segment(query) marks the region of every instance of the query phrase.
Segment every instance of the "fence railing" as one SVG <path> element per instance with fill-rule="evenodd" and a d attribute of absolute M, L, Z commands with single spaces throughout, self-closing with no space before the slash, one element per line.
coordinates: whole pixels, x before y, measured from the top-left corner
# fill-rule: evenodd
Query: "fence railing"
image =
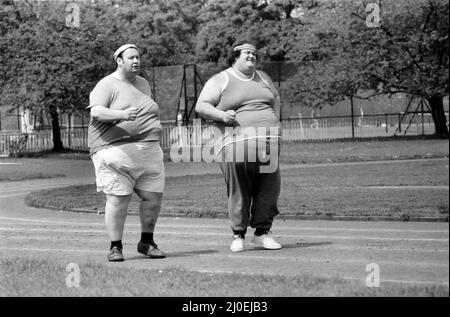
<path fill-rule="evenodd" d="M 17 132 L 0 132 L 0 156 L 8 156 L 16 153 L 13 153 L 18 150 L 18 145 L 25 141 L 25 145 L 22 150 L 23 153 L 33 153 L 51 150 L 53 147 L 53 134 L 51 130 L 25 133 Z M 61 138 L 64 148 L 83 151 L 88 150 L 87 139 L 87 128 L 81 128 L 83 129 L 69 130 L 61 130 Z"/>
<path fill-rule="evenodd" d="M 411 113 L 379 114 L 356 117 L 345 116 L 335 117 L 300 118 L 284 119 L 282 123 L 283 142 L 291 142 L 315 140 L 330 140 L 356 138 L 385 137 L 408 135 L 432 135 L 435 131 L 434 125 L 430 112 L 415 112 Z M 21 150 L 25 153 L 39 152 L 53 149 L 53 138 L 52 131 L 43 131 L 41 132 L 31 132 L 26 134 L 18 132 L 0 132 L 0 156 L 8 156 L 22 146 Z M 172 123 L 164 122 L 162 131 L 161 146 L 165 149 L 169 149 L 171 145 L 181 140 L 187 144 L 199 144 L 198 138 L 195 142 L 191 139 L 202 135 L 208 138 L 210 126 L 206 125 L 198 126 L 176 126 Z M 61 130 L 61 138 L 64 148 L 82 151 L 87 151 L 87 127 L 69 130 Z M 448 124 L 449 116 L 447 111 L 446 115 Z"/>
<path fill-rule="evenodd" d="M 405 113 L 379 114 L 356 117 L 346 116 L 284 119 L 283 124 L 283 141 L 313 140 L 327 140 L 353 138 L 386 137 L 405 135 L 427 135 L 434 134 L 435 130 L 434 123 L 431 114 L 427 112 L 422 113 L 418 112 Z M 448 112 L 447 115 L 447 125 L 448 123 Z"/>

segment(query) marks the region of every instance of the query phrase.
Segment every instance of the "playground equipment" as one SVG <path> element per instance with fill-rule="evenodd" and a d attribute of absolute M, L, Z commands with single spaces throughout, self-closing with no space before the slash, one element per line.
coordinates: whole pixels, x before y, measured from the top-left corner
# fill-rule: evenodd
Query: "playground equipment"
<path fill-rule="evenodd" d="M 417 98 L 414 96 L 410 96 L 406 107 L 399 120 L 398 126 L 394 134 L 395 137 L 398 133 L 402 133 L 402 122 L 406 119 L 404 118 L 409 118 L 409 122 L 403 132 L 405 136 L 414 122 L 417 126 L 421 124 L 422 131 L 422 135 L 425 134 L 424 119 L 424 108 L 426 107 L 429 112 L 431 112 L 431 109 L 425 99 L 421 97 Z M 418 99 L 418 102 L 414 111 L 410 112 L 408 111 L 412 106 L 414 99 Z M 418 121 L 416 115 L 420 113 L 421 115 L 421 122 Z M 420 107 L 420 112 L 418 111 Z M 412 116 L 409 115 L 412 114 Z"/>
<path fill-rule="evenodd" d="M 183 67 L 183 75 L 179 95 L 176 114 L 175 123 L 177 126 L 181 122 L 182 125 L 186 125 L 189 121 L 193 113 L 195 118 L 198 118 L 198 114 L 194 111 L 198 96 L 198 80 L 203 87 L 203 82 L 198 73 L 196 64 L 184 64 Z"/>

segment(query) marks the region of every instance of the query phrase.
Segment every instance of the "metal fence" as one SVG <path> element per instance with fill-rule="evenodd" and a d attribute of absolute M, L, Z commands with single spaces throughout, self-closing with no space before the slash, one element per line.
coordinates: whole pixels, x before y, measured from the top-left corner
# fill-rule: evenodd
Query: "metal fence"
<path fill-rule="evenodd" d="M 27 133 L 15 132 L 0 132 L 0 156 L 10 156 L 22 153 L 35 153 L 45 151 L 53 150 L 53 135 L 52 131 L 48 130 L 47 131 L 31 132 Z M 87 140 L 87 128 L 71 130 L 61 130 L 61 138 L 64 148 L 73 150 L 84 151 L 88 151 Z"/>
<path fill-rule="evenodd" d="M 410 135 L 429 135 L 434 134 L 435 130 L 430 112 L 412 112 L 410 113 L 401 113 L 370 115 L 362 117 L 341 116 L 337 117 L 297 118 L 286 119 L 282 121 L 283 142 L 292 142 L 318 140 L 331 140 L 397 136 Z M 16 155 L 18 152 L 29 153 L 44 151 L 53 149 L 53 138 L 52 131 L 26 133 L 14 132 L 0 133 L 0 156 Z M 172 122 L 163 122 L 161 145 L 164 149 L 168 149 L 181 138 L 188 144 L 192 143 L 199 144 L 197 139 L 194 143 L 192 137 L 201 135 L 211 127 L 207 125 L 197 126 L 177 126 Z M 65 149 L 87 151 L 87 128 L 78 128 L 80 129 L 61 130 L 61 138 Z M 446 113 L 448 124 L 450 114 Z"/>
<path fill-rule="evenodd" d="M 434 134 L 435 130 L 434 123 L 430 113 L 415 113 L 378 114 L 361 117 L 342 116 L 332 117 L 304 118 L 294 119 L 287 119 L 283 121 L 283 140 L 289 142 L 289 141 L 314 140 L 327 140 L 357 138 L 388 137 L 406 135 L 429 135 Z"/>

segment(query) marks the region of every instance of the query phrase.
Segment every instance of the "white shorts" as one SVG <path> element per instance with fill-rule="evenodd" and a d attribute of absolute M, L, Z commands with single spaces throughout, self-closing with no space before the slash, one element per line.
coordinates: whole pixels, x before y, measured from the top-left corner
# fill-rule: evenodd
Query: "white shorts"
<path fill-rule="evenodd" d="M 101 191 L 109 195 L 128 195 L 133 193 L 134 189 L 162 193 L 165 185 L 165 176 L 163 158 L 164 154 L 160 146 L 159 142 L 142 142 L 138 143 L 123 144 L 98 151 L 91 157 L 95 168 L 97 191 Z"/>

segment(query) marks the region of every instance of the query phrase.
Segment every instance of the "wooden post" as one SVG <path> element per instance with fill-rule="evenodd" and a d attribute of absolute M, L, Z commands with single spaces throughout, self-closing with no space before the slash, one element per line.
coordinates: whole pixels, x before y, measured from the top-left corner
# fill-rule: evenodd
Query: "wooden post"
<path fill-rule="evenodd" d="M 22 132 L 21 123 L 20 107 L 18 108 L 17 109 L 17 117 L 18 121 L 17 122 L 18 126 L 18 130 L 21 132 Z"/>
<path fill-rule="evenodd" d="M 424 135 L 425 134 L 424 129 L 424 103 L 422 99 L 421 100 L 421 111 L 422 127 L 422 135 Z"/>
<path fill-rule="evenodd" d="M 152 67 L 152 83 L 153 89 L 151 93 L 152 93 L 152 99 L 156 102 L 157 102 L 156 95 L 156 89 L 155 72 L 155 67 Z"/>
<path fill-rule="evenodd" d="M 67 132 L 68 136 L 68 148 L 71 149 L 72 144 L 71 140 L 72 128 L 72 115 L 69 113 L 67 114 L 68 126 Z"/>
<path fill-rule="evenodd" d="M 389 115 L 385 114 L 385 120 L 386 130 L 386 134 L 388 134 L 388 116 Z"/>
<path fill-rule="evenodd" d="M 197 85 L 197 68 L 195 63 L 194 65 L 194 75 L 193 73 L 194 81 L 194 98 L 193 100 L 194 104 L 192 106 L 194 109 L 196 104 L 198 96 Z M 198 118 L 198 115 L 196 111 L 194 111 L 194 114 L 195 118 Z"/>
<path fill-rule="evenodd" d="M 354 111 L 353 100 L 353 96 L 351 96 L 351 123 L 352 135 L 352 139 L 356 138 L 355 137 L 354 124 Z"/>
<path fill-rule="evenodd" d="M 186 126 L 187 126 L 189 117 L 187 116 L 189 115 L 188 110 L 189 112 L 188 105 L 187 86 L 186 65 L 187 66 L 185 63 L 183 66 L 184 90 L 184 117 L 183 121 Z"/>

